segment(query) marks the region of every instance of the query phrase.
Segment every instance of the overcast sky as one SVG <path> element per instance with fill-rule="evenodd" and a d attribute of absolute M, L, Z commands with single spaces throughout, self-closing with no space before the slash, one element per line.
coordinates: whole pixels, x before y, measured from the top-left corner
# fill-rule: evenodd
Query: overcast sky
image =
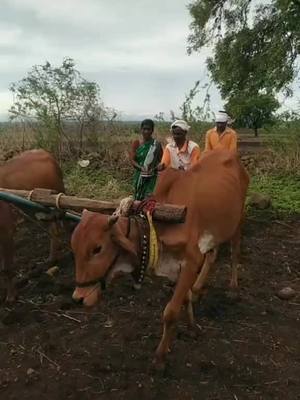
<path fill-rule="evenodd" d="M 85 78 L 95 81 L 100 85 L 102 97 L 106 105 L 113 107 L 122 112 L 123 116 L 133 118 L 153 115 L 161 111 L 169 115 L 169 110 L 177 110 L 184 100 L 184 96 L 198 79 L 207 81 L 205 62 L 207 51 L 189 56 L 186 51 L 189 26 L 191 20 L 186 6 L 187 0 L 0 0 L 0 114 L 2 118 L 7 116 L 7 110 L 12 102 L 12 96 L 8 89 L 10 84 L 23 78 L 34 64 L 42 64 L 47 60 L 56 65 L 61 64 L 63 58 L 67 56 L 75 59 L 77 67 Z M 219 109 L 222 104 L 216 89 L 212 89 L 213 108 Z"/>
<path fill-rule="evenodd" d="M 8 89 L 10 84 L 23 78 L 34 64 L 43 64 L 47 59 L 51 64 L 60 65 L 65 56 L 74 58 L 77 67 L 85 78 L 96 82 L 100 85 L 102 98 L 106 105 L 114 107 L 121 112 L 124 118 L 140 118 L 153 115 L 161 111 L 169 115 L 169 110 L 177 110 L 184 100 L 184 96 L 199 78 L 204 84 L 207 80 L 205 61 L 209 50 L 204 50 L 199 54 L 187 55 L 186 49 L 191 19 L 186 6 L 190 0 L 0 0 L 0 119 L 6 118 L 8 109 L 12 102 L 12 96 Z M 216 88 L 211 88 L 212 110 L 219 110 L 223 105 Z M 197 101 L 202 104 L 201 95 Z"/>

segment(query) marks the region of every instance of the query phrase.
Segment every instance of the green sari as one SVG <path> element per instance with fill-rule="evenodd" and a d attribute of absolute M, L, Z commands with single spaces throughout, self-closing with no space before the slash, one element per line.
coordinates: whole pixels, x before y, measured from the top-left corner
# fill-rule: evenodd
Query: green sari
<path fill-rule="evenodd" d="M 147 169 L 147 171 L 143 172 L 137 169 L 136 170 L 134 176 L 134 198 L 137 200 L 142 200 L 149 195 L 153 193 L 155 186 L 157 178 L 157 173 L 156 168 L 160 161 L 162 154 L 162 150 L 161 146 L 159 142 L 152 138 L 151 140 L 146 142 L 142 144 L 136 149 L 135 160 L 137 163 Z"/>

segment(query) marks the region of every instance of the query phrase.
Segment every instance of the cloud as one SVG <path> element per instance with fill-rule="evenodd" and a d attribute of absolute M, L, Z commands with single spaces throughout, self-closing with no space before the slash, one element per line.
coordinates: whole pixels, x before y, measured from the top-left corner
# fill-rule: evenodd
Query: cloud
<path fill-rule="evenodd" d="M 60 64 L 66 55 L 75 59 L 77 67 L 85 77 L 98 82 L 101 88 L 104 102 L 120 110 L 125 114 L 142 114 L 153 115 L 161 110 L 167 113 L 170 109 L 176 110 L 184 100 L 184 96 L 198 79 L 207 80 L 205 61 L 209 50 L 188 57 L 186 50 L 190 19 L 186 6 L 182 0 L 109 0 L 1 0 L 0 5 L 0 49 L 2 56 L 0 60 L 0 114 L 5 113 L 11 102 L 11 97 L 7 91 L 10 83 L 23 78 L 34 64 L 41 64 L 48 60 L 54 64 Z M 221 102 L 217 90 L 213 87 L 212 94 L 215 108 L 219 108 Z"/>

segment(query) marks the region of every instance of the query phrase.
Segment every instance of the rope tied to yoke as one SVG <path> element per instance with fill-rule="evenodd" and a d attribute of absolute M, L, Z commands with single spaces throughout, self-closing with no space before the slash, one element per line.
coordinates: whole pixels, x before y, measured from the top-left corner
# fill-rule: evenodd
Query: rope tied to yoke
<path fill-rule="evenodd" d="M 153 197 L 149 197 L 141 201 L 137 208 L 137 213 L 144 213 L 145 215 L 149 212 L 152 217 L 157 202 Z"/>
<path fill-rule="evenodd" d="M 60 198 L 65 194 L 61 192 L 57 194 L 55 198 L 55 204 L 57 209 L 61 209 L 60 204 Z"/>
<path fill-rule="evenodd" d="M 121 200 L 119 205 L 112 215 L 117 216 L 123 216 L 128 217 L 130 213 L 130 211 L 134 202 L 134 200 L 133 196 L 129 196 Z"/>
<path fill-rule="evenodd" d="M 153 197 L 149 197 L 140 202 L 134 213 L 131 212 L 134 201 L 133 196 L 129 196 L 129 197 L 122 199 L 119 206 L 116 210 L 113 215 L 122 216 L 128 216 L 133 214 L 142 220 L 147 220 L 148 229 L 143 230 L 145 235 L 147 230 L 147 234 L 148 238 L 143 241 L 142 247 L 145 247 L 146 241 L 148 246 L 147 252 L 144 248 L 144 254 L 147 254 L 148 258 L 147 263 L 147 270 L 152 270 L 156 271 L 158 265 L 159 255 L 159 249 L 156 231 L 153 222 L 152 217 L 157 201 Z M 142 229 L 140 227 L 140 235 L 142 235 L 141 231 Z M 146 260 L 143 259 L 143 265 Z"/>
<path fill-rule="evenodd" d="M 30 191 L 27 198 L 30 202 L 32 200 L 32 196 L 34 192 L 34 189 Z"/>

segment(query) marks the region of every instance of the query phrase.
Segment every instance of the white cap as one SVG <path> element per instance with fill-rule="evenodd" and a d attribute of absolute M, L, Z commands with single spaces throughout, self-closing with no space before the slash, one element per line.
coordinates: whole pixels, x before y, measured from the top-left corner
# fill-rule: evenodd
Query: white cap
<path fill-rule="evenodd" d="M 222 112 L 220 112 L 216 114 L 215 120 L 216 122 L 220 122 L 223 123 L 228 122 L 229 118 L 227 114 L 228 113 Z"/>
<path fill-rule="evenodd" d="M 186 121 L 182 120 L 175 120 L 171 125 L 171 129 L 176 126 L 180 128 L 185 131 L 187 131 L 191 128 L 190 127 L 187 123 Z"/>

